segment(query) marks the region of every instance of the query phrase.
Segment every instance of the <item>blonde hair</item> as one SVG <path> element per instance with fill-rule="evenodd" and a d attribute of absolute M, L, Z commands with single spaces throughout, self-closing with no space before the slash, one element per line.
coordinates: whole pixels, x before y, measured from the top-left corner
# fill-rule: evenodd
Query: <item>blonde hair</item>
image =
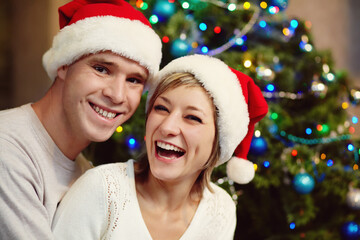
<path fill-rule="evenodd" d="M 169 90 L 174 89 L 180 86 L 195 87 L 200 87 L 204 89 L 208 93 L 202 85 L 192 74 L 188 73 L 173 73 L 162 80 L 156 88 L 148 103 L 146 115 L 146 122 L 153 106 L 155 101 L 160 95 Z M 214 192 L 210 185 L 211 180 L 210 180 L 212 171 L 215 167 L 220 155 L 220 149 L 218 133 L 217 122 L 217 112 L 216 108 L 214 104 L 212 104 L 214 109 L 215 135 L 210 156 L 208 160 L 204 166 L 193 187 L 192 191 L 198 193 L 201 198 L 205 186 L 212 192 Z M 149 171 L 149 166 L 146 153 L 139 160 L 136 168 L 135 173 L 142 181 L 146 180 L 147 175 Z M 210 94 L 208 95 L 212 102 L 213 102 L 212 98 Z"/>

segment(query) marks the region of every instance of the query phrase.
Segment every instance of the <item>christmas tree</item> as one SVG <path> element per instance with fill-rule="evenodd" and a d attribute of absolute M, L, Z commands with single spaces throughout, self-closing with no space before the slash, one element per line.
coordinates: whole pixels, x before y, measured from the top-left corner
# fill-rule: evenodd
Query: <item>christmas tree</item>
<path fill-rule="evenodd" d="M 360 225 L 359 140 L 354 138 L 354 126 L 358 121 L 358 117 L 347 114 L 346 109 L 352 104 L 360 104 L 360 90 L 352 88 L 346 73 L 335 70 L 330 51 L 317 51 L 313 44 L 311 33 L 311 23 L 300 19 L 289 19 L 284 12 L 288 4 L 287 0 L 244 1 L 240 0 L 134 0 L 130 2 L 146 15 L 163 42 L 163 66 L 174 58 L 195 53 L 211 55 L 220 58 L 230 66 L 252 77 L 261 89 L 269 105 L 269 115 L 257 125 L 248 158 L 253 162 L 256 170 L 256 176 L 250 184 L 240 186 L 227 177 L 225 165 L 215 169 L 212 180 L 229 192 L 238 205 L 237 224 L 235 239 L 352 239 L 360 239 Z M 139 108 L 131 120 L 118 128 L 111 140 L 105 143 L 92 144 L 86 151 L 86 155 L 93 160 L 95 165 L 112 162 L 125 161 L 130 158 L 137 158 L 144 148 L 144 128 L 145 124 L 144 97 Z"/>

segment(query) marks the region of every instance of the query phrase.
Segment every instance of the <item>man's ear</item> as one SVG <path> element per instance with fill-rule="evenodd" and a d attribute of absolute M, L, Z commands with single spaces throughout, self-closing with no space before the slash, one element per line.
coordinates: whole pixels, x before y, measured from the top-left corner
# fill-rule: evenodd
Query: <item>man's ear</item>
<path fill-rule="evenodd" d="M 65 80 L 68 68 L 70 67 L 67 66 L 63 66 L 59 68 L 58 67 L 57 74 L 57 78 L 59 78 L 61 80 Z"/>

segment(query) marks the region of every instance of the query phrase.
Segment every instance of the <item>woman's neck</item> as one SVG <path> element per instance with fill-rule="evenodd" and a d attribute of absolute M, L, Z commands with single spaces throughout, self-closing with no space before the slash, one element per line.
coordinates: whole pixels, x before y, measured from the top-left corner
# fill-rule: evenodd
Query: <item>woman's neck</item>
<path fill-rule="evenodd" d="M 200 201 L 200 195 L 195 191 L 193 191 L 193 187 L 196 181 L 191 180 L 187 181 L 183 181 L 165 182 L 158 179 L 153 176 L 150 171 L 147 177 L 144 181 L 137 181 L 137 191 L 139 195 L 154 205 L 154 207 L 160 207 L 164 210 L 169 211 L 175 211 L 184 207 L 193 205 L 197 206 Z"/>
<path fill-rule="evenodd" d="M 185 182 L 171 183 L 165 183 L 155 178 L 149 172 L 149 176 L 143 181 L 136 179 L 136 184 L 137 196 L 141 212 L 146 225 L 153 239 L 179 239 L 185 232 L 191 223 L 200 202 L 200 195 L 191 190 L 194 183 L 183 183 Z"/>

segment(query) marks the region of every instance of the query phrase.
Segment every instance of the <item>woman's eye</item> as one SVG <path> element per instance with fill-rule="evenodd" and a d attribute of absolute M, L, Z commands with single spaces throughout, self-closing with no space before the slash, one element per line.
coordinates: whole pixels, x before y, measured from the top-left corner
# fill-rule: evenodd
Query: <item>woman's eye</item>
<path fill-rule="evenodd" d="M 155 105 L 154 108 L 154 110 L 159 111 L 164 111 L 169 112 L 167 108 L 165 106 L 161 105 Z"/>
<path fill-rule="evenodd" d="M 200 123 L 202 123 L 202 120 L 200 118 L 193 115 L 189 115 L 185 117 L 187 118 L 187 119 L 199 122 Z"/>
<path fill-rule="evenodd" d="M 94 69 L 100 73 L 105 74 L 109 73 L 108 72 L 108 69 L 102 66 L 97 65 L 93 67 Z"/>

